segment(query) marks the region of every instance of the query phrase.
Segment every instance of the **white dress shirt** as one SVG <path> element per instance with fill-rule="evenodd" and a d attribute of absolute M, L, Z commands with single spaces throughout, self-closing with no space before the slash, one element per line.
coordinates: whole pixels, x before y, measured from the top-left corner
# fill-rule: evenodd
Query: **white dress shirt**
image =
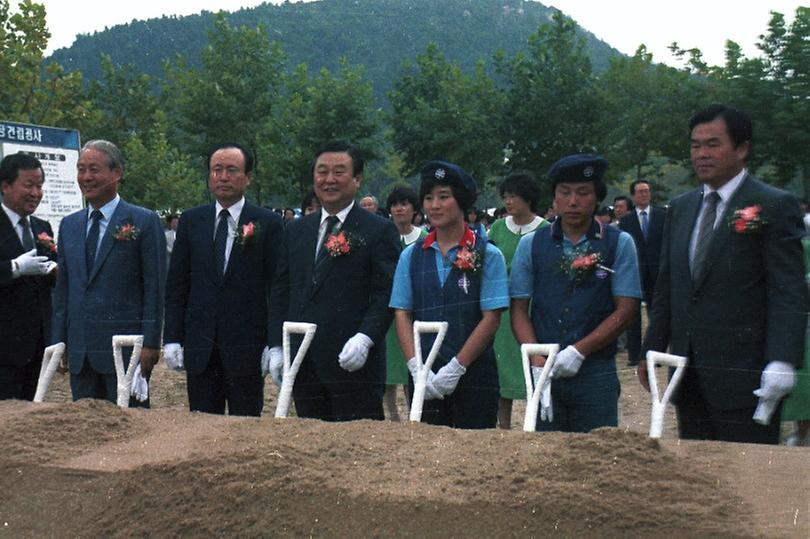
<path fill-rule="evenodd" d="M 321 215 L 318 238 L 315 254 L 317 258 L 317 254 L 326 234 L 326 219 L 331 215 L 321 208 Z M 346 218 L 355 204 L 353 200 L 347 207 L 337 213 L 336 215 L 339 221 L 341 228 Z"/>
<path fill-rule="evenodd" d="M 720 198 L 717 204 L 716 210 L 715 221 L 713 229 L 716 229 L 718 225 L 722 221 L 728 202 L 739 187 L 743 179 L 747 173 L 747 169 L 744 168 L 734 177 L 716 190 Z M 704 184 L 703 189 L 703 197 L 697 219 L 693 228 L 690 240 L 689 249 L 689 261 L 694 260 L 698 234 L 704 214 L 704 203 L 708 194 L 715 190 Z"/>

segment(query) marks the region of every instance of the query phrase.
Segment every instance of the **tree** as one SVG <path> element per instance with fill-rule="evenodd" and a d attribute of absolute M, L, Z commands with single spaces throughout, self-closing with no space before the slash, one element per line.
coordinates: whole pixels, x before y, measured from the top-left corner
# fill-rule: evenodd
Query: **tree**
<path fill-rule="evenodd" d="M 798 7 L 793 23 L 788 27 L 782 14 L 772 11 L 767 34 L 761 35 L 757 46 L 764 55 L 747 59 L 737 43 L 729 40 L 726 45 L 726 62 L 724 66 L 708 66 L 703 60 L 699 49 L 682 50 L 674 43 L 672 49 L 679 57 L 687 59 L 686 71 L 706 79 L 704 102 L 716 101 L 730 104 L 748 112 L 754 124 L 754 143 L 749 165 L 762 178 L 778 184 L 784 185 L 798 177 L 803 181 L 804 198 L 810 198 L 810 133 L 807 128 L 810 118 L 810 7 Z"/>
<path fill-rule="evenodd" d="M 202 54 L 203 68 L 199 70 L 189 68 L 181 57 L 174 65 L 166 64 L 167 80 L 164 90 L 171 120 L 176 127 L 174 135 L 180 147 L 191 155 L 204 156 L 213 145 L 226 141 L 237 141 L 254 150 L 261 147 L 263 141 L 261 137 L 277 104 L 281 102 L 281 91 L 284 81 L 284 54 L 277 43 L 271 43 L 263 26 L 232 28 L 221 12 L 215 19 L 213 30 L 208 33 L 209 44 Z M 250 189 L 260 205 L 273 190 L 274 178 L 271 171 L 263 171 L 259 168 L 254 173 Z"/>
<path fill-rule="evenodd" d="M 309 164 L 319 147 L 332 140 L 341 139 L 351 142 L 358 150 L 365 160 L 377 159 L 380 154 L 380 112 L 374 105 L 373 86 L 365 79 L 363 67 L 351 67 L 345 58 L 340 60 L 340 67 L 336 75 L 324 68 L 312 79 L 307 78 L 305 66 L 300 65 L 288 88 L 288 106 L 284 124 L 290 128 L 287 138 L 294 147 L 286 147 L 288 178 L 298 182 L 298 196 L 302 195 L 313 183 Z"/>
<path fill-rule="evenodd" d="M 121 144 L 131 136 L 151 128 L 151 124 L 158 109 L 158 101 L 154 91 L 155 83 L 149 75 L 137 73 L 133 65 L 115 66 L 109 55 L 103 54 L 101 58 L 102 68 L 102 79 L 90 81 L 87 94 L 91 101 L 93 109 L 96 113 L 96 118 L 88 133 L 92 138 L 100 138 Z"/>
<path fill-rule="evenodd" d="M 392 128 L 391 137 L 395 150 L 402 154 L 407 175 L 418 171 L 425 162 L 435 159 L 443 159 L 460 164 L 481 182 L 488 176 L 501 172 L 504 144 L 500 121 L 504 104 L 503 94 L 486 73 L 483 63 L 479 62 L 473 75 L 464 74 L 459 66 L 448 61 L 435 43 L 431 43 L 422 54 L 417 56 L 415 64 L 404 63 L 402 75 L 394 81 L 389 97 L 392 107 L 389 122 Z"/>
<path fill-rule="evenodd" d="M 191 163 L 190 159 L 169 143 L 167 137 L 167 120 L 163 111 L 156 111 L 152 119 L 152 126 L 146 130 L 136 130 L 123 142 L 122 149 L 126 157 L 125 178 L 121 185 L 121 194 L 134 203 L 166 213 L 175 213 L 203 202 L 206 186 L 205 179 Z"/>
<path fill-rule="evenodd" d="M 0 89 L 0 118 L 11 121 L 75 128 L 79 129 L 93 119 L 89 104 L 83 95 L 82 76 L 78 71 L 66 75 L 59 64 L 51 63 L 43 68 L 43 54 L 50 36 L 46 26 L 44 6 L 27 0 L 22 1 L 19 5 L 19 13 L 10 14 L 9 0 L 0 0 Z"/>
<path fill-rule="evenodd" d="M 601 99 L 600 132 L 603 138 L 600 147 L 614 172 L 632 169 L 634 178 L 639 180 L 650 168 L 656 176 L 661 165 L 670 162 L 683 162 L 689 155 L 686 134 L 686 120 L 698 106 L 698 90 L 695 81 L 686 72 L 661 64 L 653 64 L 651 55 L 642 44 L 633 57 L 616 57 L 611 60 L 609 68 L 600 78 L 598 84 Z"/>
<path fill-rule="evenodd" d="M 552 17 L 552 23 L 543 25 L 529 38 L 528 53 L 519 53 L 509 60 L 502 55 L 496 57 L 497 72 L 503 77 L 507 94 L 505 120 L 511 168 L 529 169 L 539 176 L 545 175 L 550 165 L 567 154 L 586 151 L 594 151 L 600 138 L 597 131 L 599 112 L 594 78 L 589 60 L 584 51 L 584 40 L 576 37 L 576 24 L 557 10 Z"/>

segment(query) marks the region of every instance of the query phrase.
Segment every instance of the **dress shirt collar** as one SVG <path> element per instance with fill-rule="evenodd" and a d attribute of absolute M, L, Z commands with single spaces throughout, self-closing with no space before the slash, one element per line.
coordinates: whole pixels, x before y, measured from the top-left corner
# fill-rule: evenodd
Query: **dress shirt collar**
<path fill-rule="evenodd" d="M 541 225 L 544 219 L 542 217 L 535 215 L 532 221 L 527 224 L 519 225 L 515 223 L 513 216 L 509 215 L 504 218 L 507 229 L 514 234 L 521 235 L 521 236 L 533 231 Z"/>
<path fill-rule="evenodd" d="M 239 224 L 239 219 L 243 208 L 245 203 L 245 199 L 243 196 L 239 201 L 227 208 L 224 208 L 218 200 L 215 204 L 215 220 L 219 217 L 221 210 L 226 209 L 235 223 Z"/>
<path fill-rule="evenodd" d="M 413 225 L 411 232 L 405 235 L 400 235 L 400 239 L 406 246 L 411 244 L 418 240 L 423 230 Z"/>
<path fill-rule="evenodd" d="M 15 212 L 9 208 L 4 204 L 0 204 L 11 222 L 12 226 L 15 230 L 19 223 L 22 217 Z"/>
<path fill-rule="evenodd" d="M 720 201 L 724 204 L 728 202 L 741 183 L 747 173 L 747 169 L 743 168 L 739 173 L 730 180 L 724 184 L 718 189 L 716 191 L 720 197 Z M 703 190 L 703 196 L 704 200 L 709 193 L 716 190 L 711 189 L 708 185 L 704 185 Z"/>
<path fill-rule="evenodd" d="M 640 221 L 641 219 L 641 212 L 644 211 L 649 219 L 650 215 L 651 217 L 651 207 L 649 204 L 648 206 L 642 209 L 641 209 L 637 207 L 634 208 L 636 212 L 639 219 Z"/>
<path fill-rule="evenodd" d="M 347 207 L 341 210 L 336 214 L 341 224 L 345 223 L 346 217 L 353 207 L 355 203 L 353 200 Z M 331 215 L 323 209 L 321 211 L 320 226 L 323 226 L 324 222 Z"/>
<path fill-rule="evenodd" d="M 120 195 L 116 194 L 116 196 L 110 201 L 97 209 L 102 213 L 104 222 L 109 222 L 117 207 L 120 201 Z M 87 209 L 87 215 L 88 223 L 91 219 L 91 215 L 95 208 L 90 204 L 88 204 Z"/>

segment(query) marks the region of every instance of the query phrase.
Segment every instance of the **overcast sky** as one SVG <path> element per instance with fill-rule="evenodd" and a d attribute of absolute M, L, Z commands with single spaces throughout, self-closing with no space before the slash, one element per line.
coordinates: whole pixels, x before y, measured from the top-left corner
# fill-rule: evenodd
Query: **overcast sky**
<path fill-rule="evenodd" d="M 656 0 L 546 0 L 544 4 L 559 8 L 585 28 L 623 53 L 633 54 L 640 43 L 645 44 L 657 62 L 674 63 L 667 47 L 675 40 L 683 48 L 700 48 L 709 64 L 718 65 L 725 63 L 723 52 L 726 40 L 730 39 L 740 44 L 748 57 L 760 54 L 755 46 L 759 35 L 766 32 L 771 10 L 785 14 L 789 23 L 801 2 L 786 0 L 683 0 L 663 2 Z M 263 3 L 250 0 L 139 0 L 123 2 L 110 2 L 106 0 L 40 0 L 47 8 L 48 26 L 52 36 L 48 52 L 71 45 L 77 33 L 89 33 L 136 19 L 146 19 L 163 15 L 184 15 L 198 13 L 202 10 L 216 11 L 221 10 L 231 11 Z M 12 0 L 12 11 L 16 10 L 16 1 Z M 804 5 L 810 5 L 810 0 L 805 0 Z"/>

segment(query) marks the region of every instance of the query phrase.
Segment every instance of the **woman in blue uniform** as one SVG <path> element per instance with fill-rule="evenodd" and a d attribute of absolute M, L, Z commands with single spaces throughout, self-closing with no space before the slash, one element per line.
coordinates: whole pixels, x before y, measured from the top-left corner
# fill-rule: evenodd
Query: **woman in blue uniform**
<path fill-rule="evenodd" d="M 412 378 L 417 368 L 413 338 L 413 321 L 448 321 L 449 327 L 426 387 L 426 400 L 423 409 L 423 420 L 428 423 L 461 428 L 495 428 L 499 396 L 498 375 L 492 343 L 500 321 L 501 311 L 508 306 L 508 289 L 505 260 L 500 251 L 477 235 L 465 223 L 464 217 L 476 199 L 476 184 L 472 177 L 457 165 L 442 161 L 431 161 L 421 171 L 420 199 L 433 228 L 429 234 L 404 250 L 400 258 L 395 275 L 390 307 L 394 308 L 397 333 Z M 424 335 L 422 339 L 422 349 L 426 355 L 434 341 L 435 335 Z"/>

